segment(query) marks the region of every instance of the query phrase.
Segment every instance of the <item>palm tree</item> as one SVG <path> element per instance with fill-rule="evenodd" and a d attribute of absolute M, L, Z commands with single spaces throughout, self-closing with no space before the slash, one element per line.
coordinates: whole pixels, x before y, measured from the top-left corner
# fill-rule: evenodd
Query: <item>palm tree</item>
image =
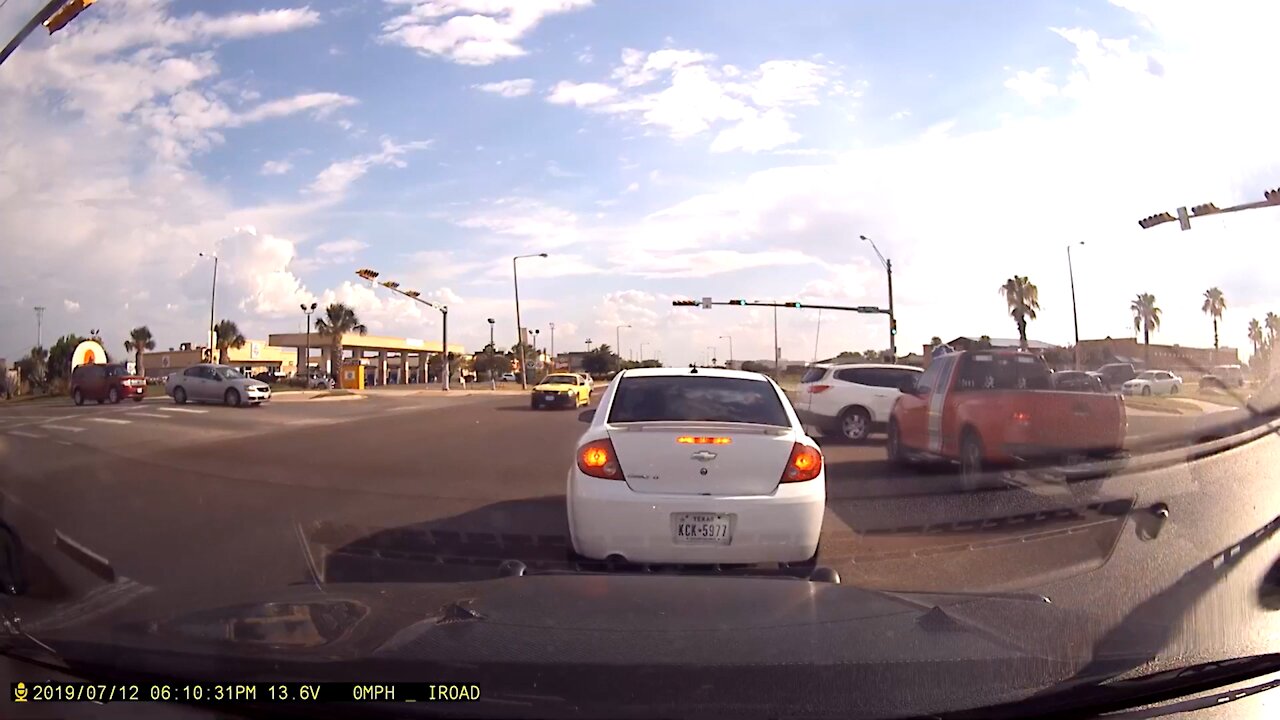
<path fill-rule="evenodd" d="M 156 345 L 151 332 L 147 326 L 139 326 L 130 331 L 130 337 L 123 343 L 127 352 L 135 352 L 135 370 L 137 375 L 145 375 L 143 356 L 144 350 L 154 350 Z"/>
<path fill-rule="evenodd" d="M 1135 300 L 1131 302 L 1131 308 L 1134 318 L 1134 329 L 1143 333 L 1145 349 L 1144 358 L 1147 364 L 1149 364 L 1150 333 L 1159 329 L 1162 310 L 1156 306 L 1156 299 L 1152 293 L 1142 293 L 1137 295 Z"/>
<path fill-rule="evenodd" d="M 1265 326 L 1268 334 L 1267 343 L 1274 347 L 1277 335 L 1280 335 L 1280 317 L 1273 312 L 1268 312 L 1265 319 Z"/>
<path fill-rule="evenodd" d="M 1036 319 L 1039 308 L 1038 297 L 1038 289 L 1034 284 L 1030 283 L 1028 277 L 1015 275 L 1000 287 L 999 291 L 1005 298 L 1009 309 L 1009 313 L 1015 320 L 1019 334 L 1020 348 L 1024 351 L 1028 350 L 1027 333 L 1027 321 Z"/>
<path fill-rule="evenodd" d="M 336 374 L 341 363 L 343 348 L 342 339 L 345 334 L 353 332 L 362 335 L 367 334 L 367 327 L 360 322 L 353 309 L 342 303 L 333 303 L 326 307 L 324 318 L 320 318 L 315 321 L 316 330 L 321 336 L 329 339 L 331 351 L 331 374 Z"/>
<path fill-rule="evenodd" d="M 214 328 L 218 353 L 218 363 L 227 364 L 229 357 L 229 348 L 239 349 L 247 343 L 246 339 L 234 322 L 223 318 Z"/>
<path fill-rule="evenodd" d="M 1262 325 L 1257 318 L 1250 320 L 1248 328 L 1248 338 L 1251 342 L 1253 346 L 1253 354 L 1257 355 L 1260 346 L 1264 343 L 1265 337 L 1263 331 Z"/>
<path fill-rule="evenodd" d="M 1213 321 L 1214 337 L 1214 347 L 1216 351 L 1219 347 L 1219 338 L 1218 323 L 1222 316 L 1223 312 L 1227 306 L 1224 295 L 1220 289 L 1215 286 L 1205 291 L 1204 296 L 1204 302 L 1202 306 L 1202 311 L 1211 316 Z"/>
<path fill-rule="evenodd" d="M 33 346 L 26 359 L 26 366 L 29 371 L 28 382 L 34 385 L 44 386 L 47 381 L 46 375 L 49 352 L 46 348 L 39 346 Z"/>

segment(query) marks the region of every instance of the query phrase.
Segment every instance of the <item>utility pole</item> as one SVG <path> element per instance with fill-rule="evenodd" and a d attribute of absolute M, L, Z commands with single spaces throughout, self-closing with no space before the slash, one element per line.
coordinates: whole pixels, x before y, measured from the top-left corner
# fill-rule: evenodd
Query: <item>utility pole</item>
<path fill-rule="evenodd" d="M 489 359 L 489 377 L 491 384 L 491 389 L 496 391 L 496 380 L 494 372 L 493 365 L 496 355 L 496 349 L 494 337 L 495 318 L 488 318 L 488 323 L 490 328 Z"/>
<path fill-rule="evenodd" d="M 1081 355 L 1079 346 L 1080 338 L 1079 334 L 1078 317 L 1073 268 L 1071 252 L 1073 245 L 1069 244 L 1066 249 L 1068 258 L 1069 274 L 1072 301 L 1074 333 L 1073 360 L 1073 369 L 1079 370 L 1081 365 Z M 1085 245 L 1084 241 L 1078 241 L 1077 245 Z"/>
<path fill-rule="evenodd" d="M 42 347 L 42 323 L 43 315 L 46 309 L 44 306 L 35 306 L 34 309 L 37 321 L 37 342 L 36 347 Z"/>
<path fill-rule="evenodd" d="M 525 333 L 521 323 L 520 315 L 517 262 L 521 258 L 538 257 L 545 258 L 549 256 L 545 253 L 529 254 L 516 256 L 512 258 L 513 272 L 513 284 L 514 288 L 518 347 L 520 351 L 521 379 L 522 389 L 527 389 L 527 355 L 525 351 Z"/>
<path fill-rule="evenodd" d="M 554 340 L 555 323 L 549 323 L 550 337 L 550 359 L 553 372 L 556 368 L 556 360 Z"/>
<path fill-rule="evenodd" d="M 202 252 L 198 254 L 202 257 L 212 257 L 214 263 L 213 269 L 210 310 L 209 333 L 209 349 L 210 362 L 214 362 L 214 346 L 216 343 L 216 339 L 214 331 L 215 324 L 216 288 L 217 278 L 218 256 L 214 253 L 207 254 Z"/>
<path fill-rule="evenodd" d="M 732 364 L 734 356 L 733 345 L 733 340 L 731 335 L 726 335 L 722 336 L 719 336 L 719 339 L 728 339 L 729 349 L 728 363 Z"/>

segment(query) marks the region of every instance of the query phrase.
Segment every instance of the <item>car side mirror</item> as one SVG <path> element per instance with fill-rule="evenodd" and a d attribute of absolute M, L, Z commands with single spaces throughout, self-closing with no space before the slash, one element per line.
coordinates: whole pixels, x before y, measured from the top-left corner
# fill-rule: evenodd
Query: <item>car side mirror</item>
<path fill-rule="evenodd" d="M 579 422 L 590 423 L 593 421 L 596 409 L 593 408 L 587 409 L 579 413 L 578 418 Z"/>

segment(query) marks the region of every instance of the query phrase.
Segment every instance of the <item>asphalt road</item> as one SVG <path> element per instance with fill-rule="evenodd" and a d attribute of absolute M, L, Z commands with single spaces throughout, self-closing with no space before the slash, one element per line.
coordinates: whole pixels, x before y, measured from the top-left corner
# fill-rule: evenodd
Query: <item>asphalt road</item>
<path fill-rule="evenodd" d="M 164 586 L 196 592 L 316 583 L 394 580 L 442 581 L 493 576 L 502 559 L 520 559 L 536 569 L 568 568 L 563 484 L 581 426 L 574 411 L 530 411 L 525 395 L 456 392 L 448 394 L 396 389 L 357 398 L 314 400 L 283 395 L 263 407 L 177 406 L 165 399 L 105 406 L 46 403 L 0 407 L 0 516 L 21 527 L 32 546 L 53 547 L 110 563 L 120 594 Z M 864 445 L 825 444 L 829 498 L 819 559 L 852 582 L 880 588 L 974 590 L 1015 587 L 1029 578 L 1067 577 L 1104 564 L 1126 520 L 1116 508 L 1133 506 L 1147 482 L 1132 476 L 1071 480 L 1054 472 L 1001 474 L 988 479 L 981 492 L 964 492 L 951 468 L 904 473 L 888 467 L 878 438 Z M 88 577 L 83 588 L 44 588 L 50 595 L 77 595 L 97 582 Z"/>

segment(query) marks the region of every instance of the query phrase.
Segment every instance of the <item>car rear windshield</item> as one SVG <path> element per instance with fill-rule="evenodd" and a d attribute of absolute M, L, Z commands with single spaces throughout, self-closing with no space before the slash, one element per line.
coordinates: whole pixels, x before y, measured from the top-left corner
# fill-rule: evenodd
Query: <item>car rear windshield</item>
<path fill-rule="evenodd" d="M 827 368 L 823 367 L 811 367 L 806 370 L 800 381 L 802 383 L 812 383 L 822 379 L 826 372 Z"/>
<path fill-rule="evenodd" d="M 608 419 L 610 423 L 657 421 L 704 421 L 735 422 L 788 427 L 791 423 L 777 393 L 769 382 L 751 379 L 682 375 L 677 376 L 625 377 L 619 382 Z"/>
<path fill-rule="evenodd" d="M 996 354 L 978 353 L 966 357 L 961 369 L 961 374 L 956 387 L 961 390 L 1042 390 L 1051 388 L 1052 384 L 1048 370 L 1044 363 L 1034 356 L 1021 354 Z"/>
<path fill-rule="evenodd" d="M 568 375 L 550 375 L 545 378 L 542 384 L 557 384 L 576 385 L 578 384 L 578 380 L 576 376 Z"/>
<path fill-rule="evenodd" d="M 109 377 L 120 377 L 129 375 L 128 368 L 124 365 L 119 365 L 114 364 L 105 366 L 106 375 Z"/>

